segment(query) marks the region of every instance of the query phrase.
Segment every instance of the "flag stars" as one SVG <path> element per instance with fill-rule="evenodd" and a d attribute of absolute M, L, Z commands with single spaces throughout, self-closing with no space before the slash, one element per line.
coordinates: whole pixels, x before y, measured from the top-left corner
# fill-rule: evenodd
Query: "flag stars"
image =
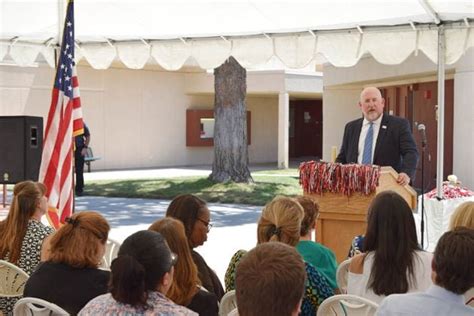
<path fill-rule="evenodd" d="M 65 65 L 63 64 L 61 64 L 61 69 L 64 69 L 65 67 Z M 67 68 L 66 67 L 66 69 L 67 69 Z"/>
<path fill-rule="evenodd" d="M 66 81 L 69 81 L 70 79 L 69 75 L 68 77 L 67 75 L 65 78 Z"/>
<path fill-rule="evenodd" d="M 72 25 L 72 24 L 69 20 L 67 23 L 67 27 L 71 27 Z"/>
<path fill-rule="evenodd" d="M 68 90 L 71 91 L 72 89 L 72 87 L 70 86 L 68 86 Z"/>

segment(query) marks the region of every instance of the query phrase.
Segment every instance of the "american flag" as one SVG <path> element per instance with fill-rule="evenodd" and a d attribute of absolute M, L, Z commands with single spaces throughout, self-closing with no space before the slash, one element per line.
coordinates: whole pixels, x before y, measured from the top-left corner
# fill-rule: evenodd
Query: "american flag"
<path fill-rule="evenodd" d="M 73 161 L 74 137 L 83 133 L 83 125 L 78 82 L 74 57 L 74 10 L 73 1 L 69 0 L 67 10 L 61 47 L 52 94 L 52 99 L 47 121 L 39 180 L 46 185 L 49 207 L 47 216 L 51 225 L 58 228 L 73 211 L 74 185 L 72 169 Z"/>

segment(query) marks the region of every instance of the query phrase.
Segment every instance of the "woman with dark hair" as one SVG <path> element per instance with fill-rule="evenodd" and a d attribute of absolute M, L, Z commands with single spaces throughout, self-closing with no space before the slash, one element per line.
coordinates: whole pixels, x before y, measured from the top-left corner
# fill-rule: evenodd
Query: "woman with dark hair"
<path fill-rule="evenodd" d="M 376 196 L 369 207 L 368 220 L 364 243 L 365 252 L 352 258 L 349 268 L 348 286 L 347 290 L 348 294 L 353 294 L 367 298 L 378 303 L 386 296 L 390 294 L 423 291 L 432 285 L 431 276 L 431 266 L 432 254 L 424 251 L 418 246 L 415 223 L 412 212 L 405 200 L 394 191 L 385 191 Z"/>
<path fill-rule="evenodd" d="M 113 260 L 111 267 L 110 293 L 99 296 L 92 300 L 80 311 L 79 315 L 198 315 L 195 313 L 174 303 L 165 296 L 173 281 L 174 265 L 177 259 L 175 255 L 171 252 L 162 235 L 153 231 L 139 231 L 126 238 L 119 250 L 118 257 Z"/>
<path fill-rule="evenodd" d="M 193 249 L 204 244 L 207 239 L 207 235 L 213 225 L 210 222 L 210 212 L 205 201 L 191 194 L 182 194 L 173 199 L 167 209 L 166 216 L 175 218 L 179 220 L 183 223 L 190 248 Z M 204 288 L 210 292 L 214 293 L 219 300 L 223 297 L 224 291 L 222 286 L 216 274 L 207 264 L 203 257 L 192 249 L 191 254 L 198 271 L 198 276 L 201 281 Z"/>
<path fill-rule="evenodd" d="M 149 230 L 155 231 L 161 234 L 166 240 L 172 252 L 176 253 L 178 258 L 175 268 L 174 280 L 166 296 L 179 305 L 185 306 L 201 315 L 218 316 L 218 302 L 216 296 L 212 293 L 202 289 L 198 275 L 197 268 L 192 258 L 191 253 L 185 233 L 184 227 L 180 220 L 169 217 L 167 217 L 156 221 L 150 226 Z"/>
<path fill-rule="evenodd" d="M 109 224 L 103 216 L 96 212 L 86 211 L 75 214 L 66 219 L 66 223 L 55 233 L 46 239 L 43 246 L 46 250 L 44 257 L 46 261 L 40 264 L 30 277 L 25 286 L 24 296 L 40 298 L 59 306 L 72 315 L 76 315 L 91 299 L 107 292 L 110 272 L 98 269 L 101 260 L 105 251 L 105 246 L 110 228 Z"/>
<path fill-rule="evenodd" d="M 8 261 L 19 267 L 28 274 L 32 273 L 40 261 L 42 244 L 44 239 L 55 231 L 50 227 L 46 226 L 41 223 L 42 216 L 47 212 L 48 204 L 45 195 L 46 191 L 46 187 L 41 183 L 30 181 L 26 181 L 15 184 L 13 191 L 13 198 L 11 206 L 6 219 L 0 222 L 0 259 Z M 7 315 L 12 314 L 14 305 L 18 298 L 10 298 L 0 297 L 0 311 Z"/>

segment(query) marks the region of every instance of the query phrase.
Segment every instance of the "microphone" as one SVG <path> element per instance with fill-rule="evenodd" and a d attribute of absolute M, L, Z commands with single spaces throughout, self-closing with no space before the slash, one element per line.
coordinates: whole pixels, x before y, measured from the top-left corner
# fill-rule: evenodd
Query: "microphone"
<path fill-rule="evenodd" d="M 423 124 L 419 124 L 418 126 L 418 130 L 420 131 L 422 139 L 422 146 L 425 147 L 427 143 L 426 130 L 426 126 Z"/>

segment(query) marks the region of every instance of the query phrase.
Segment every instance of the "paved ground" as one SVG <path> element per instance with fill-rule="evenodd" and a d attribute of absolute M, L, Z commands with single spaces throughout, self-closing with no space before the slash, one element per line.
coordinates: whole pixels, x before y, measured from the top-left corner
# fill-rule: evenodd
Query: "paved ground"
<path fill-rule="evenodd" d="M 196 250 L 203 255 L 210 267 L 215 270 L 222 281 L 230 258 L 238 249 L 250 249 L 256 245 L 256 223 L 260 215 L 261 207 L 244 205 L 218 204 L 209 204 L 213 227 L 208 235 L 208 241 Z M 135 199 L 125 198 L 111 198 L 88 196 L 76 197 L 76 211 L 93 210 L 100 212 L 109 222 L 112 227 L 110 237 L 120 242 L 134 232 L 148 228 L 152 222 L 164 216 L 170 200 Z M 85 173 L 86 186 L 88 180 L 111 179 L 119 179 L 160 178 L 196 175 L 210 175 L 210 167 L 205 167 L 181 168 L 174 168 L 116 171 L 109 171 Z M 251 171 L 258 170 L 275 169 L 275 165 L 258 165 L 251 167 Z M 2 209 L 0 204 L 0 220 L 6 216 L 8 209 Z M 8 192 L 8 201 L 11 201 L 11 192 Z"/>
<path fill-rule="evenodd" d="M 211 221 L 214 226 L 209 233 L 207 242 L 196 250 L 201 253 L 208 263 L 216 272 L 223 282 L 225 271 L 232 255 L 239 249 L 250 249 L 256 245 L 256 223 L 260 215 L 262 207 L 243 205 L 217 204 L 210 203 L 209 207 L 211 212 Z M 164 216 L 170 200 L 135 199 L 125 198 L 111 198 L 86 196 L 76 198 L 76 211 L 93 210 L 100 212 L 109 222 L 112 228 L 110 237 L 120 242 L 134 232 L 148 228 L 151 223 Z M 86 185 L 88 180 L 111 179 L 123 179 L 156 178 L 198 175 L 206 175 L 210 174 L 210 167 L 181 168 L 170 168 L 158 169 L 94 172 L 85 174 Z M 262 170 L 275 169 L 275 165 L 260 165 L 250 168 L 254 170 Z M 6 216 L 7 210 L 0 205 L 0 220 Z M 420 219 L 419 214 L 414 214 L 418 233 Z M 11 201 L 11 192 L 9 192 L 8 201 Z"/>
<path fill-rule="evenodd" d="M 221 204 L 209 204 L 213 226 L 208 236 L 208 241 L 196 250 L 203 255 L 210 266 L 214 269 L 222 280 L 229 261 L 234 252 L 239 249 L 251 249 L 256 243 L 256 223 L 260 214 L 261 207 L 252 206 Z M 91 197 L 83 196 L 76 199 L 76 211 L 95 210 L 101 213 L 109 222 L 112 228 L 110 237 L 120 242 L 134 232 L 148 228 L 152 222 L 164 216 L 170 200 L 159 200 Z"/>

